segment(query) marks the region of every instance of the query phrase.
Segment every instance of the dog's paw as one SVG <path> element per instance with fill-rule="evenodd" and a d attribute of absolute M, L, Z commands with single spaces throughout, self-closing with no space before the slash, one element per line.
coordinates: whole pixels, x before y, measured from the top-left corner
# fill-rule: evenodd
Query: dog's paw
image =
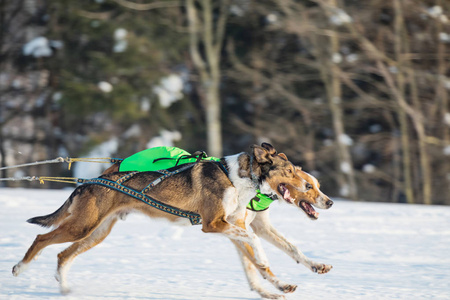
<path fill-rule="evenodd" d="M 296 290 L 297 286 L 298 285 L 286 284 L 284 285 L 279 287 L 280 291 L 282 291 L 284 293 L 292 293 Z"/>
<path fill-rule="evenodd" d="M 21 262 L 19 262 L 19 263 L 15 265 L 12 269 L 12 274 L 17 277 L 20 274 L 24 271 L 25 271 L 28 265 Z"/>
<path fill-rule="evenodd" d="M 60 286 L 60 293 L 63 295 L 67 295 L 71 293 L 71 289 L 67 286 Z"/>
<path fill-rule="evenodd" d="M 329 272 L 333 267 L 331 265 L 321 264 L 316 264 L 311 267 L 311 269 L 312 271 L 319 274 L 324 274 Z"/>

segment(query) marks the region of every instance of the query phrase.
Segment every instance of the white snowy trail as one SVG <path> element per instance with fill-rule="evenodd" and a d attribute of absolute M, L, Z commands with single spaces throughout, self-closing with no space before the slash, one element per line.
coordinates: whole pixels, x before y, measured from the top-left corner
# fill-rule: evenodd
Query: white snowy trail
<path fill-rule="evenodd" d="M 39 258 L 31 263 L 29 269 L 18 277 L 12 277 L 11 269 L 23 256 L 37 234 L 46 232 L 46 229 L 24 222 L 28 218 L 54 212 L 73 190 L 40 190 L 0 188 L 0 299 L 103 299 L 107 300 L 136 299 L 218 299 L 259 299 L 258 295 L 249 289 L 237 255 L 230 241 L 219 235 L 202 233 L 200 226 L 190 227 L 176 227 L 163 221 L 156 221 L 140 215 L 130 215 L 125 222 L 118 222 L 110 235 L 103 243 L 76 258 L 68 277 L 72 292 L 69 296 L 61 296 L 54 276 L 57 254 L 69 244 L 54 245 L 45 249 Z M 287 295 L 288 299 L 450 299 L 450 207 L 352 202 L 337 200 L 332 208 L 321 213 L 318 221 L 310 221 L 298 208 L 274 203 L 271 209 L 272 220 L 276 227 L 308 256 L 319 262 L 332 264 L 334 268 L 328 274 L 320 275 L 312 273 L 269 244 L 263 243 L 274 273 L 286 282 L 298 284 L 297 292 Z M 274 290 L 269 284 L 265 283 L 268 289 Z"/>

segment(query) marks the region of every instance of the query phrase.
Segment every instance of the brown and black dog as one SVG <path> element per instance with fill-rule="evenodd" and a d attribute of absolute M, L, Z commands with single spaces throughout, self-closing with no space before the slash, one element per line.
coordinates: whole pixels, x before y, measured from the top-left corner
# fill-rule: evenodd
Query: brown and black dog
<path fill-rule="evenodd" d="M 251 154 L 243 153 L 225 157 L 222 161 L 228 171 L 226 174 L 216 163 L 206 162 L 197 164 L 185 171 L 172 176 L 161 182 L 148 192 L 148 195 L 179 209 L 199 214 L 202 219 L 202 230 L 207 233 L 212 232 L 221 233 L 236 243 L 242 252 L 254 265 L 261 275 L 283 292 L 293 292 L 296 288 L 277 279 L 270 270 L 267 259 L 261 247 L 259 238 L 245 227 L 246 206 L 255 195 L 255 190 L 259 188 L 263 194 L 276 194 L 282 199 L 286 194 L 286 188 L 292 189 L 291 194 L 297 192 L 306 192 L 311 186 L 296 171 L 292 163 L 288 161 L 285 155 L 279 154 L 271 145 L 264 143 L 260 146 L 253 146 Z M 47 246 L 58 243 L 73 242 L 71 246 L 58 254 L 57 276 L 62 294 L 69 291 L 66 278 L 66 274 L 72 261 L 75 257 L 102 242 L 110 232 L 117 220 L 130 212 L 139 211 L 151 217 L 160 217 L 184 224 L 185 219 L 164 212 L 118 191 L 100 185 L 84 184 L 75 189 L 69 198 L 60 208 L 50 215 L 32 218 L 28 222 L 54 228 L 51 232 L 37 236 L 22 260 L 13 267 L 13 275 L 17 276 L 24 271 L 34 257 Z M 161 175 L 154 172 L 141 172 L 136 174 L 125 183 L 134 190 L 141 190 Z M 114 181 L 128 173 L 109 173 L 100 177 Z"/>

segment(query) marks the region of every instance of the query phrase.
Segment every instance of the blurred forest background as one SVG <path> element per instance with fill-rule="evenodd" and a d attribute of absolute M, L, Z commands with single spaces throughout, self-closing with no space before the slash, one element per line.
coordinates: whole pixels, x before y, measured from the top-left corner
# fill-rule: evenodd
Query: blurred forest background
<path fill-rule="evenodd" d="M 251 144 L 268 141 L 305 170 L 317 176 L 326 194 L 357 200 L 450 205 L 450 1 L 400 0 L 310 0 L 225 0 L 221 1 L 201 0 L 0 0 L 0 162 L 4 166 L 68 156 L 73 157 L 98 155 L 123 158 L 146 148 L 163 144 L 178 146 L 189 151 L 206 150 L 209 155 L 218 156 L 248 151 Z M 71 176 L 66 165 L 47 165 L 19 170 L 2 170 L 1 177 L 28 175 Z M 7 186 L 38 186 L 39 184 L 9 182 Z M 64 187 L 61 183 L 47 184 L 43 187 Z"/>

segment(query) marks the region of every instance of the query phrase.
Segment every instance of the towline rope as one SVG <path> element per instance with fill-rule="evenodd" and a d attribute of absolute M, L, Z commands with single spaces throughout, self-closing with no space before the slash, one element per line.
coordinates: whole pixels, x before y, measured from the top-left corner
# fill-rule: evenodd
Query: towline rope
<path fill-rule="evenodd" d="M 60 163 L 65 162 L 65 159 L 61 157 L 59 157 L 52 160 L 38 161 L 37 161 L 33 163 L 28 163 L 17 165 L 12 166 L 8 166 L 0 168 L 0 170 L 10 169 L 15 168 L 25 167 L 29 166 L 46 164 L 55 163 Z"/>
<path fill-rule="evenodd" d="M 0 169 L 1 170 L 17 168 L 32 166 L 37 165 L 56 163 L 61 163 L 65 162 L 69 164 L 68 168 L 70 171 L 72 163 L 77 162 L 85 162 L 106 163 L 114 163 L 122 161 L 124 159 L 116 158 L 103 157 L 99 158 L 71 158 L 67 157 L 65 158 L 61 157 L 57 157 L 57 158 L 51 160 L 37 161 L 32 163 L 28 163 L 17 165 L 2 167 Z"/>
<path fill-rule="evenodd" d="M 80 179 L 75 177 L 60 177 L 40 176 L 26 176 L 24 177 L 16 177 L 0 178 L 0 181 L 18 181 L 22 180 L 33 181 L 39 181 L 40 184 L 44 184 L 46 180 L 47 181 L 50 181 L 68 183 L 80 183 Z"/>
<path fill-rule="evenodd" d="M 72 163 L 77 162 L 83 162 L 106 163 L 116 163 L 121 161 L 124 159 L 118 158 L 101 157 L 93 158 L 72 158 L 68 157 L 64 158 L 62 157 L 58 157 L 50 160 L 39 161 L 17 165 L 2 167 L 0 169 L 1 170 L 33 166 L 38 165 L 57 163 L 68 163 L 68 169 L 71 170 Z M 0 181 L 39 181 L 42 185 L 46 181 L 60 182 L 65 183 L 71 183 L 75 184 L 80 183 L 80 179 L 73 177 L 61 177 L 39 176 L 27 176 L 23 177 L 16 177 L 0 178 Z"/>

